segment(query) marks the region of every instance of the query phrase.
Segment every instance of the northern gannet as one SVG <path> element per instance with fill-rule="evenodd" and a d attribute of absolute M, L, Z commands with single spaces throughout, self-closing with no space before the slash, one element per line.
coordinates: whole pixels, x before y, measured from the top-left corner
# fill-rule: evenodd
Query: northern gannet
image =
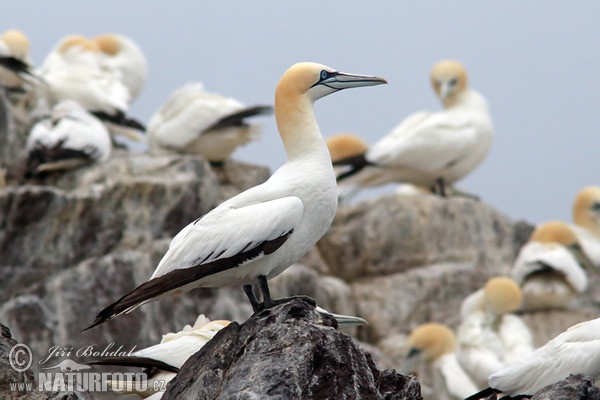
<path fill-rule="evenodd" d="M 520 250 L 511 273 L 513 278 L 521 287 L 523 294 L 523 310 L 562 309 L 567 308 L 575 297 L 586 291 L 588 284 L 588 278 L 583 266 L 589 267 L 591 263 L 583 251 L 573 231 L 566 223 L 559 221 L 550 221 L 537 226 L 531 235 L 528 241 Z"/>
<path fill-rule="evenodd" d="M 38 72 L 47 85 L 48 99 L 52 105 L 62 100 L 68 99 L 77 101 L 84 108 L 107 124 L 107 128 L 112 132 L 126 136 L 134 140 L 140 140 L 140 131 L 144 131 L 145 127 L 137 121 L 126 116 L 126 111 L 131 99 L 131 95 L 127 87 L 121 82 L 121 73 L 115 69 L 109 67 L 103 62 L 103 58 L 100 48 L 96 42 L 79 35 L 69 35 L 59 41 L 45 59 Z"/>
<path fill-rule="evenodd" d="M 487 387 L 487 376 L 534 350 L 532 336 L 528 328 L 520 318 L 512 313 L 521 306 L 522 295 L 518 284 L 510 278 L 500 277 L 494 277 L 487 281 L 483 288 L 469 295 L 463 302 L 461 308 L 461 323 L 457 331 L 458 346 L 457 357 L 460 364 L 473 380 L 479 388 Z"/>
<path fill-rule="evenodd" d="M 478 388 L 459 364 L 456 357 L 456 338 L 453 332 L 446 326 L 438 323 L 427 323 L 414 328 L 407 341 L 407 352 L 406 365 L 402 367 L 403 372 L 409 372 L 417 357 L 421 357 L 432 367 L 434 391 L 437 400 L 463 399 L 476 392 Z"/>
<path fill-rule="evenodd" d="M 446 186 L 460 180 L 475 169 L 487 156 L 493 140 L 493 127 L 487 103 L 481 95 L 468 87 L 466 70 L 458 61 L 444 60 L 434 65 L 431 72 L 431 82 L 435 92 L 444 105 L 444 110 L 437 112 L 419 112 L 411 115 L 405 119 L 386 136 L 370 147 L 361 159 L 354 157 L 346 162 L 340 160 L 339 164 L 350 164 L 356 175 L 353 179 L 353 183 L 362 187 L 401 182 L 430 187 L 435 193 L 446 195 Z M 347 174 L 344 178 L 349 179 L 352 174 Z"/>
<path fill-rule="evenodd" d="M 596 186 L 588 186 L 581 190 L 576 197 L 573 206 L 573 219 L 574 225 L 571 226 L 579 241 L 583 250 L 595 267 L 600 267 L 600 187 Z"/>
<path fill-rule="evenodd" d="M 21 90 L 24 84 L 33 80 L 40 81 L 33 70 L 29 53 L 30 48 L 30 44 L 29 40 L 25 34 L 18 30 L 12 29 L 4 32 L 0 37 L 0 86 L 12 90 Z"/>
<path fill-rule="evenodd" d="M 44 118 L 35 124 L 30 131 L 26 145 L 27 156 L 26 167 L 28 175 L 36 175 L 53 171 L 70 169 L 96 161 L 105 161 L 110 157 L 112 145 L 110 135 L 104 125 L 95 117 L 89 113 L 75 101 L 69 100 L 63 100 L 54 106 L 49 117 Z"/>
<path fill-rule="evenodd" d="M 147 62 L 144 54 L 140 47 L 130 38 L 119 34 L 103 34 L 92 39 L 99 47 L 103 55 L 101 61 L 110 68 L 119 72 L 121 81 L 128 89 L 130 97 L 130 102 L 138 97 L 146 81 L 148 73 Z"/>
<path fill-rule="evenodd" d="M 133 352 L 131 356 L 106 357 L 88 362 L 89 365 L 112 365 L 144 368 L 149 371 L 147 389 L 142 391 L 136 390 L 137 385 L 132 381 L 107 382 L 111 390 L 125 394 L 135 394 L 145 397 L 166 389 L 166 383 L 173 379 L 186 361 L 190 357 L 197 352 L 221 330 L 229 325 L 231 321 L 221 320 L 211 321 L 203 315 L 200 315 L 193 326 L 187 325 L 179 332 L 165 334 L 159 344 Z M 161 381 L 159 385 L 153 383 Z"/>
<path fill-rule="evenodd" d="M 544 387 L 564 379 L 573 373 L 581 373 L 587 376 L 595 377 L 600 375 L 600 318 L 574 325 L 544 345 L 526 356 L 491 375 L 488 380 L 490 387 L 468 398 L 467 400 L 486 398 L 491 394 L 500 392 L 510 396 L 526 395 L 531 396 Z"/>
<path fill-rule="evenodd" d="M 182 229 L 173 239 L 169 248 L 149 280 L 101 311 L 90 328 L 136 308 L 145 303 L 165 296 L 183 293 L 197 287 L 212 287 L 242 285 L 255 310 L 262 306 L 269 308 L 286 300 L 271 299 L 267 281 L 278 275 L 309 251 L 330 226 L 337 207 L 336 184 L 330 157 L 314 116 L 313 103 L 320 98 L 343 89 L 387 83 L 383 78 L 342 73 L 320 64 L 304 62 L 293 65 L 282 75 L 275 92 L 275 115 L 278 128 L 287 156 L 287 162 L 264 183 L 240 193 Z M 255 283 L 259 284 L 264 302 L 259 302 L 251 286 Z"/>
<path fill-rule="evenodd" d="M 238 146 L 243 145 L 257 138 L 260 130 L 260 126 L 248 124 L 247 119 L 254 116 L 272 112 L 272 108 L 268 106 L 257 106 L 247 107 L 235 99 L 221 96 L 217 94 L 206 92 L 201 83 L 190 83 L 175 91 L 151 118 L 148 124 L 148 140 L 151 151 L 168 150 L 185 153 L 200 154 L 213 163 L 222 162 L 228 158 Z"/>

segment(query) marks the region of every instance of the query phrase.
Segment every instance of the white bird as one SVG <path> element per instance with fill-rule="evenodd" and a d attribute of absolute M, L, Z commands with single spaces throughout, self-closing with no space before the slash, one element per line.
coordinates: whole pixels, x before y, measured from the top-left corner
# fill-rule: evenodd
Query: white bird
<path fill-rule="evenodd" d="M 34 73 L 29 53 L 30 49 L 30 44 L 29 40 L 25 34 L 18 30 L 12 29 L 4 32 L 0 37 L 0 86 L 12 90 L 23 90 L 23 86 L 28 82 L 32 82 L 39 79 Z"/>
<path fill-rule="evenodd" d="M 193 326 L 187 325 L 179 332 L 165 334 L 159 344 L 133 352 L 131 356 L 106 357 L 89 362 L 90 365 L 114 365 L 144 368 L 151 372 L 147 377 L 147 390 L 136 390 L 139 386 L 131 380 L 113 382 L 107 381 L 112 390 L 124 394 L 137 394 L 143 397 L 150 396 L 157 392 L 163 392 L 166 388 L 166 383 L 173 379 L 186 361 L 190 357 L 196 353 L 222 329 L 229 325 L 231 321 L 221 320 L 210 321 L 204 315 L 200 315 Z"/>
<path fill-rule="evenodd" d="M 520 318 L 512 313 L 521 306 L 522 295 L 518 284 L 510 278 L 500 277 L 494 277 L 487 281 L 483 288 L 468 296 L 463 302 L 461 308 L 461 323 L 457 331 L 458 344 L 457 357 L 460 364 L 473 380 L 479 388 L 487 387 L 487 376 L 534 350 L 532 336 L 528 328 Z"/>
<path fill-rule="evenodd" d="M 570 225 L 578 239 L 583 251 L 588 257 L 595 267 L 600 267 L 600 187 L 596 186 L 588 186 L 581 190 L 576 197 L 573 206 L 573 217 L 574 225 Z"/>
<path fill-rule="evenodd" d="M 119 34 L 103 34 L 93 38 L 103 55 L 102 62 L 110 68 L 116 70 L 120 73 L 121 82 L 127 87 L 130 97 L 130 102 L 138 97 L 147 79 L 148 71 L 147 62 L 144 54 L 140 47 L 130 38 Z"/>
<path fill-rule="evenodd" d="M 67 170 L 98 161 L 105 161 L 110 157 L 112 144 L 109 133 L 102 123 L 73 100 L 63 100 L 54 106 L 49 117 L 42 119 L 33 126 L 29 134 L 26 145 L 27 159 L 27 175 L 36 175 L 53 171 Z"/>
<path fill-rule="evenodd" d="M 407 354 L 406 365 L 402 368 L 404 372 L 409 372 L 418 356 L 423 357 L 424 361 L 432 367 L 433 382 L 436 399 L 443 400 L 463 399 L 479 389 L 459 364 L 456 357 L 456 338 L 453 332 L 444 325 L 436 323 L 426 323 L 414 329 L 407 340 Z"/>
<path fill-rule="evenodd" d="M 83 36 L 77 35 L 69 35 L 60 40 L 47 56 L 38 72 L 47 85 L 48 97 L 51 104 L 67 99 L 75 100 L 91 113 L 102 120 L 112 132 L 126 136 L 134 140 L 140 140 L 140 134 L 133 131 L 144 131 L 145 127 L 137 121 L 126 116 L 126 111 L 131 99 L 131 95 L 128 89 L 121 81 L 121 73 L 117 70 L 109 67 L 104 63 L 102 53 L 97 43 Z"/>
<path fill-rule="evenodd" d="M 286 300 L 272 300 L 270 295 L 267 280 L 278 275 L 309 251 L 329 227 L 336 211 L 337 202 L 335 177 L 326 145 L 320 133 L 312 105 L 317 99 L 346 88 L 377 85 L 387 83 L 383 78 L 341 73 L 323 65 L 312 63 L 298 63 L 289 68 L 280 79 L 275 92 L 275 117 L 287 156 L 287 162 L 264 183 L 240 193 L 182 229 L 173 239 L 167 252 L 163 257 L 149 281 L 141 285 L 101 311 L 90 328 L 152 300 L 166 296 L 185 292 L 198 287 L 214 287 L 242 285 L 255 310 L 262 306 L 269 308 Z M 264 303 L 260 304 L 252 288 L 253 283 L 259 283 Z"/>
<path fill-rule="evenodd" d="M 571 302 L 579 295 L 585 292 L 588 286 L 588 278 L 583 266 L 589 267 L 590 262 L 584 254 L 574 233 L 566 223 L 559 221 L 550 221 L 536 227 L 528 241 L 520 250 L 511 273 L 513 278 L 521 287 L 523 294 L 523 310 L 560 309 L 568 308 Z"/>
<path fill-rule="evenodd" d="M 501 392 L 508 396 L 526 395 L 531 396 L 544 387 L 567 378 L 570 374 L 579 373 L 593 377 L 600 375 L 600 318 L 574 325 L 544 345 L 528 355 L 489 376 L 489 388 L 482 391 L 466 400 L 485 398 L 491 394 Z"/>
<path fill-rule="evenodd" d="M 247 107 L 235 99 L 221 96 L 217 94 L 206 92 L 201 83 L 190 83 L 175 91 L 151 118 L 148 124 L 148 139 L 150 148 L 154 153 L 164 149 L 183 153 L 200 154 L 210 161 L 218 163 L 228 159 L 236 148 L 258 138 L 260 126 L 246 123 L 247 118 L 271 112 L 272 108 L 268 106 L 257 106 Z"/>
<path fill-rule="evenodd" d="M 340 161 L 340 165 L 344 164 L 349 165 L 350 170 L 344 177 L 349 183 L 360 187 L 373 186 L 402 182 L 428 187 L 442 196 L 446 195 L 446 186 L 458 181 L 474 170 L 487 156 L 493 140 L 493 127 L 487 103 L 481 95 L 468 87 L 466 69 L 457 61 L 445 60 L 435 64 L 431 72 L 431 82 L 436 93 L 446 109 L 438 112 L 420 112 L 410 115 L 387 135 L 370 147 L 361 159 L 353 158 L 348 162 Z"/>

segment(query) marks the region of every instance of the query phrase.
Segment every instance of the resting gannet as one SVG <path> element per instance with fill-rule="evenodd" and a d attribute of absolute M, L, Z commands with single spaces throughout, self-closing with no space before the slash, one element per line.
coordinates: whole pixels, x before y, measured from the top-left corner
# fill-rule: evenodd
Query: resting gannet
<path fill-rule="evenodd" d="M 566 223 L 559 221 L 550 221 L 536 227 L 528 241 L 520 250 L 512 270 L 512 277 L 521 287 L 523 294 L 523 309 L 528 310 L 553 309 L 566 309 L 573 299 L 587 289 L 588 283 L 587 275 L 583 267 L 590 267 L 591 263 L 583 251 L 573 231 Z"/>
<path fill-rule="evenodd" d="M 149 301 L 169 295 L 183 293 L 197 287 L 213 287 L 242 285 L 255 311 L 261 306 L 269 308 L 287 299 L 273 300 L 270 295 L 267 280 L 278 275 L 308 252 L 330 226 L 337 207 L 336 183 L 328 150 L 319 130 L 312 105 L 319 98 L 343 89 L 387 83 L 383 78 L 342 73 L 320 64 L 303 62 L 292 66 L 282 75 L 275 92 L 275 114 L 277 125 L 287 156 L 287 162 L 264 183 L 240 193 L 182 229 L 173 239 L 169 248 L 149 280 L 101 311 L 90 328 L 131 310 Z M 263 297 L 262 305 L 251 288 L 254 282 L 259 284 Z"/>
<path fill-rule="evenodd" d="M 532 336 L 528 328 L 520 318 L 512 313 L 520 307 L 522 295 L 518 284 L 510 278 L 500 277 L 494 277 L 487 281 L 483 288 L 468 296 L 463 302 L 461 309 L 461 323 L 457 331 L 458 346 L 457 357 L 460 364 L 473 380 L 479 388 L 487 387 L 487 376 L 534 350 Z"/>
<path fill-rule="evenodd" d="M 580 191 L 576 197 L 573 206 L 573 217 L 574 225 L 571 226 L 579 241 L 583 250 L 595 267 L 600 267 L 600 187 L 596 186 L 588 186 Z"/>
<path fill-rule="evenodd" d="M 12 29 L 4 32 L 0 37 L 0 86 L 12 90 L 20 90 L 25 82 L 39 79 L 35 74 L 32 67 L 29 53 L 30 47 L 30 43 L 26 35 L 21 31 Z"/>
<path fill-rule="evenodd" d="M 418 355 L 433 368 L 433 382 L 436 399 L 445 400 L 463 399 L 467 396 L 476 392 L 478 388 L 458 363 L 455 352 L 456 348 L 456 338 L 453 332 L 444 325 L 436 323 L 426 323 L 414 329 L 407 340 L 407 354 L 406 365 L 402 367 L 403 372 L 409 372 Z"/>
<path fill-rule="evenodd" d="M 374 186 L 397 182 L 410 183 L 420 186 L 430 187 L 432 191 L 441 195 L 446 195 L 446 186 L 460 180 L 475 169 L 485 159 L 493 140 L 493 127 L 487 103 L 481 95 L 468 87 L 466 70 L 458 61 L 444 60 L 434 65 L 431 74 L 431 82 L 435 92 L 444 105 L 444 110 L 437 112 L 420 112 L 410 115 L 388 134 L 376 143 L 360 158 L 353 157 L 346 162 L 342 160 L 339 164 L 350 164 L 356 175 L 352 181 L 361 187 Z M 353 174 L 348 174 L 342 179 L 349 179 Z"/>
<path fill-rule="evenodd" d="M 102 54 L 101 62 L 110 68 L 119 72 L 121 82 L 127 87 L 130 97 L 130 102 L 138 97 L 146 81 L 148 73 L 147 62 L 143 52 L 140 48 L 131 38 L 118 34 L 103 34 L 92 39 L 98 46 Z"/>
<path fill-rule="evenodd" d="M 249 125 L 246 120 L 251 117 L 271 112 L 272 108 L 268 106 L 259 106 L 247 107 L 235 99 L 224 97 L 217 94 L 206 92 L 201 83 L 191 83 L 175 91 L 151 118 L 148 124 L 148 140 L 151 151 L 168 150 L 185 153 L 200 154 L 213 163 L 222 162 L 228 158 L 238 146 L 243 145 L 257 138 L 260 130 L 260 125 Z"/>
<path fill-rule="evenodd" d="M 574 325 L 544 345 L 526 356 L 491 375 L 488 380 L 490 387 L 466 399 L 471 400 L 486 398 L 491 394 L 500 392 L 510 396 L 534 395 L 538 391 L 544 387 L 562 380 L 574 373 L 579 373 L 593 377 L 600 375 L 600 318 Z"/>
<path fill-rule="evenodd" d="M 96 161 L 105 161 L 110 157 L 112 145 L 110 135 L 104 125 L 95 117 L 82 108 L 77 102 L 70 100 L 63 100 L 54 106 L 49 117 L 42 119 L 33 126 L 29 134 L 26 145 L 27 157 L 26 165 L 27 175 L 31 176 L 53 171 L 70 169 Z"/>
<path fill-rule="evenodd" d="M 143 390 L 136 390 L 137 386 L 132 380 L 112 382 L 107 382 L 111 390 L 125 394 L 135 394 L 145 397 L 166 389 L 166 383 L 174 378 L 188 358 L 197 352 L 221 330 L 229 325 L 231 321 L 221 320 L 210 321 L 201 314 L 193 326 L 186 325 L 180 332 L 165 334 L 159 344 L 133 352 L 131 356 L 106 357 L 88 362 L 89 365 L 114 365 L 145 368 L 152 372 L 147 375 L 148 381 Z"/>

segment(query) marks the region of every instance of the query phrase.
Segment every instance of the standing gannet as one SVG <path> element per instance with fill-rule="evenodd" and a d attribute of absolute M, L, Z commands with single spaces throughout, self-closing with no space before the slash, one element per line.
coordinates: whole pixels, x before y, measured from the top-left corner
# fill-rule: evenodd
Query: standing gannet
<path fill-rule="evenodd" d="M 287 156 L 287 162 L 264 183 L 240 193 L 182 229 L 173 239 L 168 249 L 148 282 L 144 283 L 101 311 L 88 329 L 148 302 L 169 295 L 183 293 L 197 287 L 213 287 L 242 285 L 255 311 L 261 306 L 271 307 L 287 299 L 273 300 L 270 295 L 267 280 L 278 275 L 308 252 L 327 230 L 335 214 L 337 205 L 336 184 L 329 153 L 318 127 L 313 108 L 314 102 L 320 98 L 343 89 L 387 83 L 383 78 L 342 73 L 320 64 L 306 62 L 293 65 L 284 73 L 275 90 L 275 114 L 277 125 Z M 263 304 L 259 303 L 252 289 L 253 283 L 258 283 L 263 294 Z"/>
<path fill-rule="evenodd" d="M 12 29 L 4 32 L 0 37 L 0 86 L 12 90 L 22 90 L 24 84 L 32 79 L 39 80 L 32 68 L 29 52 L 30 48 L 30 44 L 29 40 L 25 34 L 18 30 Z"/>
<path fill-rule="evenodd" d="M 445 400 L 462 399 L 476 392 L 478 388 L 458 363 L 455 352 L 456 348 L 456 338 L 453 332 L 446 326 L 438 323 L 427 323 L 414 328 L 407 341 L 407 352 L 406 365 L 402 367 L 403 372 L 409 372 L 418 356 L 423 357 L 424 361 L 433 368 L 432 374 L 433 378 L 434 391 L 437 400 Z"/>
<path fill-rule="evenodd" d="M 592 264 L 583 252 L 573 231 L 566 223 L 559 221 L 550 221 L 537 226 L 528 241 L 520 250 L 512 270 L 512 276 L 521 287 L 523 294 L 523 309 L 528 310 L 553 309 L 566 309 L 574 298 L 585 291 L 588 285 L 587 275 L 582 266 L 588 267 Z"/>
<path fill-rule="evenodd" d="M 236 148 L 258 138 L 260 126 L 247 124 L 246 118 L 272 112 L 272 108 L 268 106 L 257 106 L 247 107 L 235 99 L 224 97 L 217 94 L 206 92 L 201 83 L 190 83 L 175 91 L 151 118 L 148 124 L 148 138 L 150 149 L 154 152 L 161 150 L 170 150 L 183 153 L 200 154 L 213 163 L 219 163 L 229 158 Z"/>
<path fill-rule="evenodd" d="M 101 60 L 104 64 L 120 73 L 121 82 L 127 87 L 130 97 L 130 102 L 138 97 L 146 81 L 148 73 L 147 62 L 144 54 L 140 47 L 130 38 L 119 34 L 102 34 L 92 39 L 98 46 L 103 56 Z"/>
<path fill-rule="evenodd" d="M 105 64 L 100 48 L 96 42 L 80 35 L 69 35 L 59 41 L 47 56 L 39 70 L 39 74 L 47 84 L 48 98 L 51 105 L 66 99 L 75 100 L 91 113 L 102 120 L 110 131 L 118 135 L 123 135 L 134 140 L 140 140 L 140 131 L 144 131 L 145 127 L 137 121 L 126 116 L 126 111 L 131 99 L 131 95 L 127 87 L 121 82 L 121 73 Z"/>
<path fill-rule="evenodd" d="M 600 267 L 600 187 L 596 186 L 588 186 L 581 190 L 576 197 L 573 206 L 573 219 L 574 225 L 570 225 L 576 235 L 583 250 L 595 267 Z"/>
<path fill-rule="evenodd" d="M 110 135 L 104 125 L 95 117 L 89 113 L 75 101 L 69 100 L 63 100 L 54 106 L 49 117 L 42 119 L 33 126 L 29 134 L 26 145 L 27 157 L 26 165 L 27 175 L 35 175 L 52 171 L 72 169 L 96 161 L 105 161 L 110 157 L 112 145 Z"/>
<path fill-rule="evenodd" d="M 600 375 L 600 318 L 574 325 L 544 345 L 526 356 L 491 375 L 488 380 L 490 387 L 468 398 L 470 400 L 485 398 L 493 393 L 501 392 L 510 396 L 526 395 L 531 396 L 544 387 L 567 378 L 570 374 L 579 373 L 593 377 Z"/>
<path fill-rule="evenodd" d="M 444 106 L 444 110 L 437 112 L 419 112 L 409 116 L 388 134 L 372 146 L 360 159 L 354 158 L 348 160 L 356 174 L 354 182 L 363 186 L 376 186 L 397 182 L 410 183 L 420 186 L 430 187 L 432 191 L 441 195 L 446 195 L 446 186 L 460 180 L 475 169 L 484 159 L 488 153 L 493 140 L 493 127 L 487 103 L 481 95 L 468 87 L 466 70 L 458 61 L 444 60 L 434 65 L 431 72 L 431 82 L 434 90 Z M 352 175 L 346 175 L 346 179 Z"/>
<path fill-rule="evenodd" d="M 193 326 L 187 325 L 179 332 L 165 334 L 159 344 L 133 352 L 130 356 L 107 357 L 89 362 L 90 365 L 113 365 L 144 368 L 152 372 L 147 376 L 148 380 L 145 390 L 136 390 L 137 385 L 131 380 L 113 382 L 108 381 L 111 390 L 125 394 L 136 394 L 143 397 L 150 396 L 157 392 L 163 392 L 166 388 L 166 383 L 173 379 L 186 361 L 190 357 L 197 352 L 221 330 L 229 325 L 231 321 L 221 320 L 211 321 L 203 315 L 200 315 Z"/>
<path fill-rule="evenodd" d="M 495 277 L 488 280 L 483 288 L 469 295 L 463 302 L 461 306 L 461 323 L 457 331 L 458 346 L 457 357 L 460 364 L 480 389 L 487 386 L 487 379 L 490 374 L 529 353 L 533 350 L 533 342 L 531 334 L 528 328 L 520 318 L 512 313 L 520 307 L 522 299 L 521 291 L 517 283 L 510 278 L 500 277 Z"/>

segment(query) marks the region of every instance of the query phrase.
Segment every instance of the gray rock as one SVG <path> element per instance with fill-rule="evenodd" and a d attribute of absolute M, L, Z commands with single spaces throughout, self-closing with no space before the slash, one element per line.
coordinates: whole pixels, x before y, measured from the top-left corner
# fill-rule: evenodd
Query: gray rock
<path fill-rule="evenodd" d="M 335 319 L 317 313 L 313 306 L 302 300 L 292 300 L 282 305 L 256 313 L 242 325 L 232 324 L 220 332 L 205 346 L 185 363 L 178 375 L 169 385 L 163 399 L 357 399 L 421 399 L 418 381 L 412 377 L 403 377 L 393 371 L 379 371 L 368 354 L 364 353 L 350 337 L 337 331 Z"/>
<path fill-rule="evenodd" d="M 572 374 L 564 380 L 551 385 L 547 386 L 536 393 L 530 400 L 600 400 L 600 388 L 594 385 L 594 379 L 580 374 Z"/>

